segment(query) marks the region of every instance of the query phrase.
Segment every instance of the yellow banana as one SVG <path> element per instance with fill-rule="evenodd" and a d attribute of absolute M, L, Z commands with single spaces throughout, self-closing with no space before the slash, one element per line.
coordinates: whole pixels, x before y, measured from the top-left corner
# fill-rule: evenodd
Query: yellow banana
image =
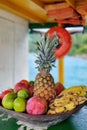
<path fill-rule="evenodd" d="M 59 113 L 62 113 L 66 111 L 65 107 L 59 106 L 61 107 L 57 107 L 56 106 L 55 111 L 57 114 Z"/>
<path fill-rule="evenodd" d="M 49 110 L 47 114 L 57 114 L 65 112 L 67 110 L 65 108 L 61 106 L 62 107 L 56 107 L 53 109 L 49 109 Z"/>
<path fill-rule="evenodd" d="M 76 106 L 74 102 L 72 101 L 68 102 L 70 103 L 64 105 L 64 106 L 66 109 L 66 111 L 70 111 L 74 109 Z"/>
<path fill-rule="evenodd" d="M 47 114 L 55 114 L 62 113 L 73 110 L 74 109 L 79 105 L 82 104 L 87 101 L 87 98 L 83 96 L 79 96 L 79 94 L 77 93 L 73 93 L 75 92 L 71 93 L 71 91 L 70 91 L 66 93 L 65 93 L 60 96 L 60 95 L 54 99 L 52 103 L 49 104 L 49 108 L 51 109 L 49 109 Z"/>
<path fill-rule="evenodd" d="M 66 89 L 61 92 L 60 95 L 63 95 L 67 93 L 75 93 L 79 95 L 80 96 L 85 96 L 83 95 L 87 94 L 87 86 L 73 86 L 71 87 Z"/>
<path fill-rule="evenodd" d="M 80 98 L 79 96 L 77 100 L 79 105 L 85 103 L 83 102 L 87 101 L 87 98 L 82 96 Z"/>
<path fill-rule="evenodd" d="M 46 113 L 48 114 L 52 114 L 50 115 L 55 114 L 56 114 L 55 110 L 51 109 Z"/>

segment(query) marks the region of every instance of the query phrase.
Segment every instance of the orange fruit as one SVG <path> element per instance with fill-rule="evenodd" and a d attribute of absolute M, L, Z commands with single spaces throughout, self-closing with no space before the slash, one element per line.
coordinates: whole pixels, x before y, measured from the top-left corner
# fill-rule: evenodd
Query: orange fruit
<path fill-rule="evenodd" d="M 26 100 L 23 98 L 17 97 L 14 101 L 13 106 L 15 111 L 18 112 L 24 112 L 26 109 Z"/>

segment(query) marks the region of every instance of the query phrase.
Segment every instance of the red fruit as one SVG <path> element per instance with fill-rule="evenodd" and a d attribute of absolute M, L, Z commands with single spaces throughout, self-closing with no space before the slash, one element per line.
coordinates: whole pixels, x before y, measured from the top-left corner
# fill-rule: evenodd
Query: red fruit
<path fill-rule="evenodd" d="M 4 96 L 9 93 L 13 92 L 13 89 L 7 89 L 3 91 L 2 92 L 0 95 L 0 99 L 3 99 Z"/>
<path fill-rule="evenodd" d="M 32 114 L 37 115 L 43 114 L 47 112 L 47 103 L 45 99 L 43 98 L 41 98 L 34 96 L 32 97 L 27 101 L 26 110 L 28 114 Z"/>
<path fill-rule="evenodd" d="M 28 85 L 27 85 L 24 83 L 19 82 L 15 84 L 17 85 L 14 86 L 14 91 L 16 94 L 19 90 L 23 89 L 27 89 L 28 91 Z"/>
<path fill-rule="evenodd" d="M 30 87 L 28 88 L 30 95 L 31 96 L 32 96 L 34 92 L 34 87 Z"/>
<path fill-rule="evenodd" d="M 62 83 L 59 82 L 55 84 L 56 94 L 59 95 L 64 89 L 64 87 Z"/>
<path fill-rule="evenodd" d="M 30 80 L 32 81 L 29 81 L 29 86 L 28 91 L 29 89 L 30 96 L 32 96 L 34 92 L 34 81 Z"/>
<path fill-rule="evenodd" d="M 27 85 L 28 87 L 29 85 L 29 81 L 24 79 L 18 82 L 23 83 Z"/>

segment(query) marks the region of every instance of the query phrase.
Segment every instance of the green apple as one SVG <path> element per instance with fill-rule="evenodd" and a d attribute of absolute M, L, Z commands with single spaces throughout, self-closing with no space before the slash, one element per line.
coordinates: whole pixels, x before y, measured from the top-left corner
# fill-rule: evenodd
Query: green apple
<path fill-rule="evenodd" d="M 15 93 L 10 93 L 6 94 L 2 100 L 2 106 L 7 109 L 13 109 L 13 103 L 15 99 L 17 96 Z"/>

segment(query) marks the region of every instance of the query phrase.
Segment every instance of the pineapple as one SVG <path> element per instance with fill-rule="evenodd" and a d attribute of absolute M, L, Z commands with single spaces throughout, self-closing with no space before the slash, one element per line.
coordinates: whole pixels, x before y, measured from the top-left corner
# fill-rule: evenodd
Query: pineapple
<path fill-rule="evenodd" d="M 40 71 L 36 76 L 34 86 L 34 95 L 37 96 L 45 98 L 48 102 L 49 102 L 56 97 L 56 93 L 54 80 L 51 74 L 50 73 L 51 68 L 56 65 L 54 65 L 55 59 L 55 55 L 54 55 L 56 47 L 57 47 L 58 43 L 58 37 L 56 36 L 52 39 L 49 38 L 49 35 L 45 34 L 42 38 L 42 41 L 38 42 L 37 43 L 37 49 L 38 53 L 37 54 L 37 58 L 35 62 L 37 65 L 38 63 L 37 69 L 38 67 L 38 71 Z"/>

